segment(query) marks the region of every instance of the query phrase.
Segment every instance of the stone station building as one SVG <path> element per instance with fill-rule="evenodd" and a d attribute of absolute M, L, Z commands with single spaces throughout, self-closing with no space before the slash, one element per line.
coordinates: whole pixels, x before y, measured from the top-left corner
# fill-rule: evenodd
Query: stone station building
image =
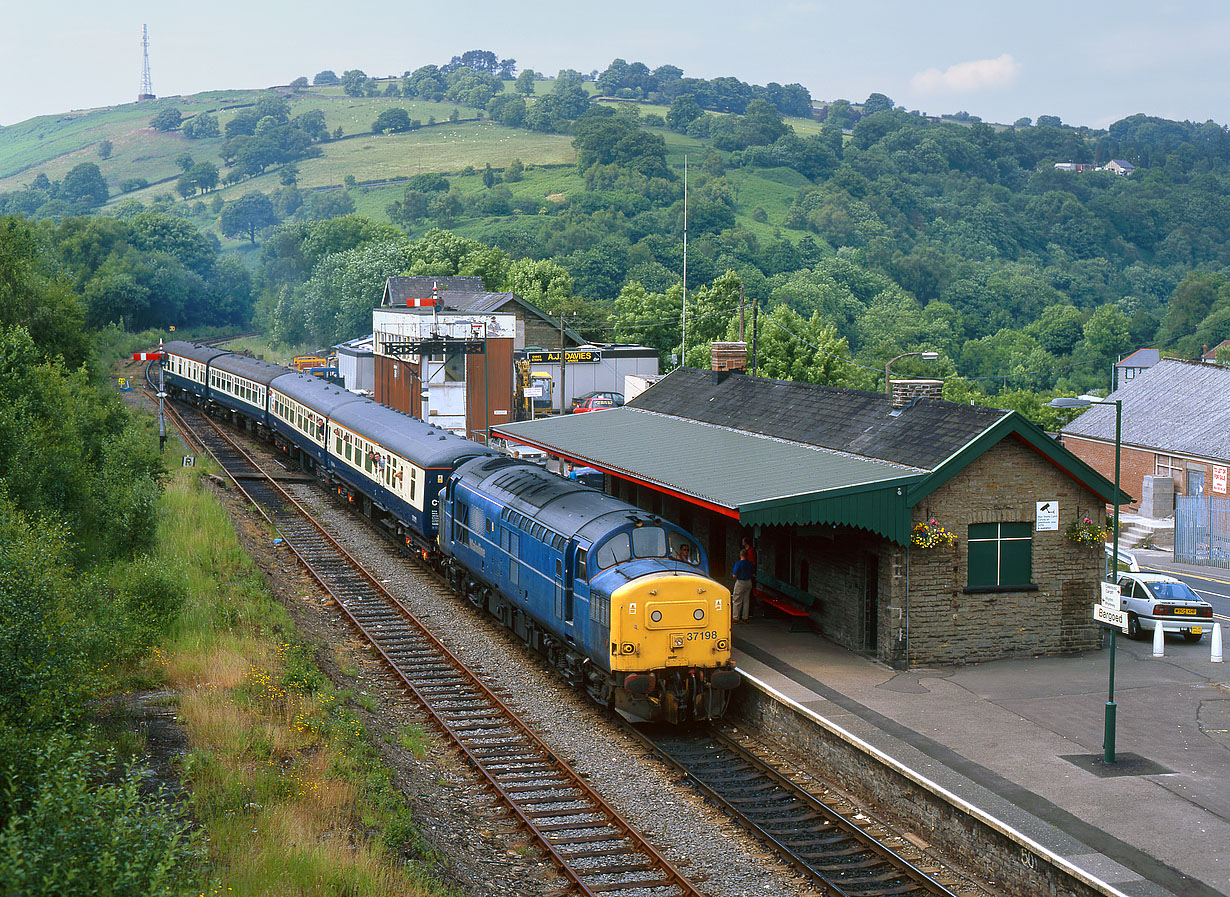
<path fill-rule="evenodd" d="M 1065 535 L 1068 525 L 1087 516 L 1099 521 L 1114 492 L 1112 484 L 1017 413 L 910 396 L 905 382 L 897 396 L 684 368 L 674 371 L 619 410 L 499 425 L 495 432 L 512 442 L 536 446 L 570 463 L 604 470 L 607 491 L 685 527 L 705 544 L 712 575 L 728 585 L 742 536 L 753 536 L 758 555 L 757 591 L 777 608 L 822 631 L 828 638 L 899 668 L 1089 650 L 1099 646 L 1101 631 L 1091 618 L 1104 562 L 1104 545 L 1073 542 Z M 956 540 L 927 548 L 913 542 L 914 527 L 933 520 Z"/>

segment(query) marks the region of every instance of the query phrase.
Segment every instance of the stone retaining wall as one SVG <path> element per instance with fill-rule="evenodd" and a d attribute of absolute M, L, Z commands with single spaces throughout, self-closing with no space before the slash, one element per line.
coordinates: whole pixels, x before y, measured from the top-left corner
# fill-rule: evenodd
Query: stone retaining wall
<path fill-rule="evenodd" d="M 900 821 L 943 854 L 955 859 L 965 873 L 983 876 L 999 892 L 1016 897 L 1122 897 L 1120 891 L 1065 867 L 1057 858 L 1004 825 L 976 813 L 904 769 L 850 736 L 797 708 L 787 704 L 747 679 L 736 693 L 730 714 L 782 745 L 798 758 L 805 758 L 820 778 L 826 779 L 874 815 Z"/>

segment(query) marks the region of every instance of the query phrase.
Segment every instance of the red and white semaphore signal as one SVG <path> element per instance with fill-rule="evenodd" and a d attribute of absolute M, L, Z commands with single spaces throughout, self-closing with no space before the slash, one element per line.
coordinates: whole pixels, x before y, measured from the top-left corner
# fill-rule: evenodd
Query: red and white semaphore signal
<path fill-rule="evenodd" d="M 156 352 L 149 352 L 133 353 L 131 358 L 135 361 L 143 361 L 160 360 L 163 358 L 163 354 L 160 350 Z"/>

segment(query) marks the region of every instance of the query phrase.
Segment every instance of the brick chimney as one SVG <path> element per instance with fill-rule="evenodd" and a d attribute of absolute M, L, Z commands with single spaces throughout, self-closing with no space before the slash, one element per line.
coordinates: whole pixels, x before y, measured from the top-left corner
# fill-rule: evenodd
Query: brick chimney
<path fill-rule="evenodd" d="M 891 401 L 893 409 L 900 409 L 915 399 L 924 398 L 942 399 L 943 380 L 931 379 L 892 379 Z"/>
<path fill-rule="evenodd" d="M 747 347 L 745 342 L 712 342 L 711 347 L 711 369 L 716 372 L 745 371 L 747 364 Z"/>

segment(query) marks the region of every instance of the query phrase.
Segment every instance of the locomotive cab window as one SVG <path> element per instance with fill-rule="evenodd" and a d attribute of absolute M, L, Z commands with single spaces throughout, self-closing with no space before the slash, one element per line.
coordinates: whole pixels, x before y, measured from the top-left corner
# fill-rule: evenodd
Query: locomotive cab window
<path fill-rule="evenodd" d="M 669 537 L 670 557 L 695 565 L 699 563 L 700 553 L 698 545 L 686 536 L 680 533 L 670 532 Z"/>
<path fill-rule="evenodd" d="M 588 580 L 587 561 L 587 553 L 585 549 L 578 549 L 575 556 L 574 578 L 581 580 Z"/>
<path fill-rule="evenodd" d="M 639 558 L 654 558 L 667 557 L 667 545 L 665 532 L 661 527 L 640 527 L 632 529 L 632 542 L 633 554 Z"/>
<path fill-rule="evenodd" d="M 628 561 L 632 557 L 629 536 L 627 532 L 620 532 L 611 537 L 598 548 L 596 557 L 599 568 L 606 569 L 616 564 Z"/>

